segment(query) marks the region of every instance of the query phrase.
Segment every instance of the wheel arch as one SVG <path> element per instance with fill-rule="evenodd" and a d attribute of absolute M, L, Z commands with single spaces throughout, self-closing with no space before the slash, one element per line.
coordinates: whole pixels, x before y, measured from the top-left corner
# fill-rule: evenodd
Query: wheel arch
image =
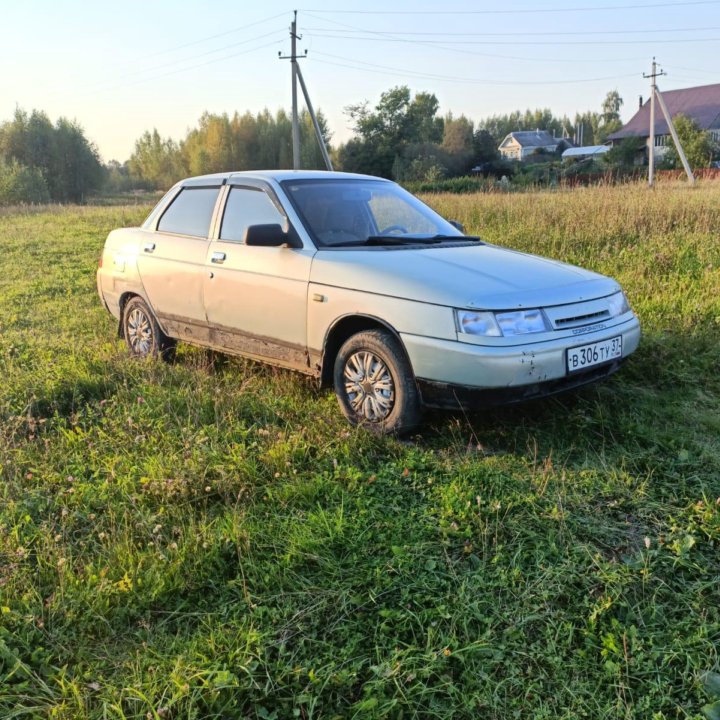
<path fill-rule="evenodd" d="M 333 371 L 336 357 L 340 349 L 347 339 L 360 332 L 368 330 L 380 329 L 389 331 L 397 341 L 411 369 L 412 365 L 402 340 L 397 330 L 385 321 L 375 316 L 359 314 L 340 316 L 329 328 L 325 337 L 321 362 L 320 381 L 321 387 L 331 387 L 333 383 Z"/>
<path fill-rule="evenodd" d="M 142 294 L 136 291 L 128 290 L 121 294 L 118 302 L 120 313 L 118 324 L 118 337 L 121 339 L 125 339 L 123 323 L 125 307 L 132 298 L 137 297 L 141 299 L 152 313 L 161 331 L 170 337 L 167 333 L 165 328 L 159 319 L 148 299 Z"/>

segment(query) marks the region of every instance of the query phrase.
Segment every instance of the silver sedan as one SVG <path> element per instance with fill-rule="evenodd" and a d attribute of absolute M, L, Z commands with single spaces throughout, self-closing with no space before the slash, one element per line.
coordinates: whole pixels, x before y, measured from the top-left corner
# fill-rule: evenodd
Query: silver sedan
<path fill-rule="evenodd" d="M 108 235 L 97 276 L 99 296 L 115 318 L 132 354 L 139 356 L 169 356 L 177 339 L 301 371 L 334 388 L 340 407 L 350 422 L 389 432 L 408 432 L 419 424 L 423 407 L 471 407 L 524 400 L 567 390 L 611 375 L 639 344 L 640 325 L 617 281 L 564 263 L 493 246 L 465 233 L 391 181 L 368 176 L 321 172 L 265 171 L 220 174 L 187 179 L 172 187 L 140 228 L 114 230 Z"/>

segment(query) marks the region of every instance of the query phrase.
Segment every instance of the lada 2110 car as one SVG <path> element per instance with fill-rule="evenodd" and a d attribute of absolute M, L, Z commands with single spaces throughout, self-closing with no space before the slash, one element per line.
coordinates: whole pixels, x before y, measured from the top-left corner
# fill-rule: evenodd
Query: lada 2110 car
<path fill-rule="evenodd" d="M 406 432 L 419 424 L 423 406 L 455 408 L 517 401 L 555 393 L 609 376 L 639 344 L 639 323 L 617 281 L 564 263 L 502 248 L 469 236 L 393 182 L 369 176 L 329 172 L 266 171 L 216 174 L 180 181 L 163 197 L 140 228 L 114 230 L 108 235 L 97 276 L 99 296 L 116 319 L 132 355 L 167 355 L 177 339 L 315 375 L 324 384 L 333 386 L 343 412 L 352 423 L 365 424 L 390 432 Z"/>

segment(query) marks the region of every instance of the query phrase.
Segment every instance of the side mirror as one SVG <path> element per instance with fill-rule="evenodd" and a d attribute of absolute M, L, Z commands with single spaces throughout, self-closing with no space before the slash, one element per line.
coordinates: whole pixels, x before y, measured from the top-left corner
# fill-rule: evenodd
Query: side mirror
<path fill-rule="evenodd" d="M 449 220 L 449 223 L 458 230 L 464 234 L 465 234 L 465 229 L 463 225 L 459 222 L 455 220 Z"/>
<path fill-rule="evenodd" d="M 276 247 L 300 247 L 299 240 L 293 231 L 289 232 L 285 232 L 280 224 L 260 224 L 248 226 L 245 231 L 243 239 L 244 243 L 249 246 Z"/>

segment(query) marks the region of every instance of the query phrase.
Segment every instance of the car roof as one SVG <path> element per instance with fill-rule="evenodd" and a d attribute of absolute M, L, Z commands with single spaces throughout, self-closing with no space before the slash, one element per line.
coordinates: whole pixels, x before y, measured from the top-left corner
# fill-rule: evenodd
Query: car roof
<path fill-rule="evenodd" d="M 255 171 L 242 171 L 211 174 L 187 178 L 179 182 L 178 185 L 189 185 L 204 184 L 209 182 L 223 184 L 237 180 L 260 180 L 280 182 L 286 180 L 377 180 L 386 182 L 390 181 L 374 176 L 360 174 L 330 171 L 306 170 L 257 170 Z"/>

